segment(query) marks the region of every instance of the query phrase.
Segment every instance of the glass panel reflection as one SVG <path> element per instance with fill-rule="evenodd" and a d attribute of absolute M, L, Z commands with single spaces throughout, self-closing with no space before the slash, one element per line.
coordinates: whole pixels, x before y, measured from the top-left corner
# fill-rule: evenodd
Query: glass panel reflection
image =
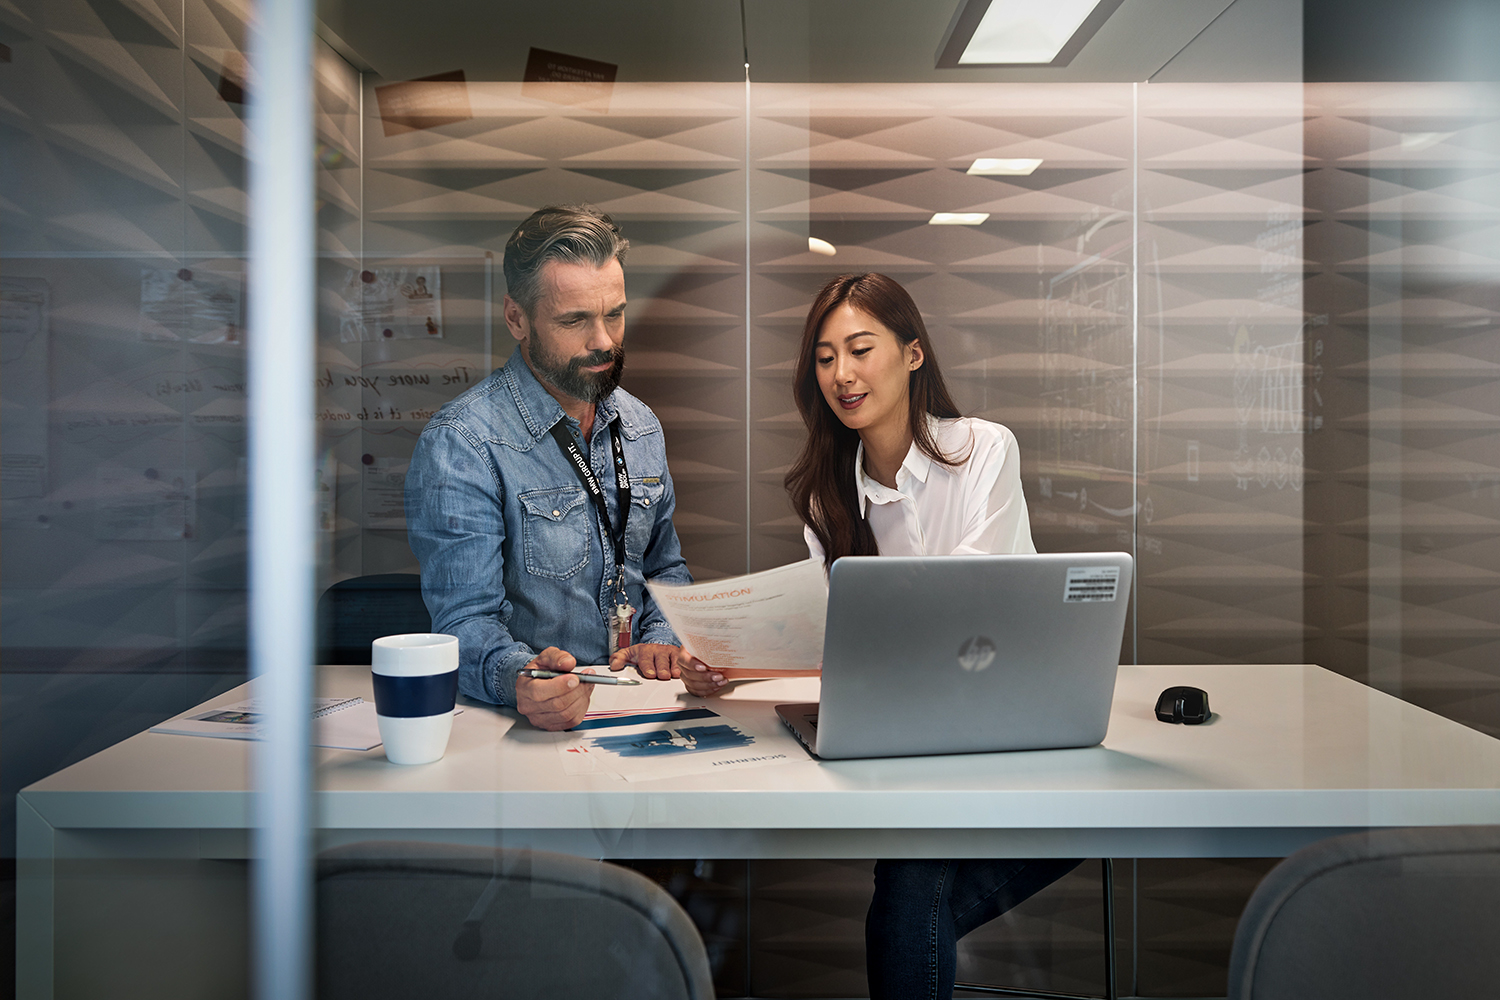
<path fill-rule="evenodd" d="M 1499 139 L 1492 120 L 1500 92 L 1492 83 L 1358 84 L 1309 84 L 1307 98 L 1310 327 L 1309 453 L 1320 474 L 1308 498 L 1308 545 L 1318 547 L 1308 611 L 1309 659 L 1487 733 L 1500 733 L 1500 680 L 1491 655 L 1500 632 L 1491 593 L 1500 567 L 1496 538 L 1500 500 L 1500 404 L 1494 391 L 1500 243 L 1493 178 Z"/>
<path fill-rule="evenodd" d="M 1122 663 L 1317 663 L 1487 734 L 1500 734 L 1500 616 L 1491 597 L 1500 574 L 1500 403 L 1496 397 L 1500 205 L 1494 84 L 829 82 L 744 81 L 737 10 L 682 14 L 670 32 L 616 24 L 617 75 L 525 81 L 529 43 L 481 54 L 448 4 L 402 24 L 456 45 L 434 66 L 389 39 L 364 62 L 382 17 L 332 5 L 322 13 L 346 40 L 317 45 L 318 349 L 318 389 L 318 588 L 386 589 L 373 628 L 420 630 L 402 489 L 416 439 L 437 409 L 511 357 L 501 256 L 511 229 L 541 203 L 590 202 L 613 214 L 630 240 L 626 387 L 661 418 L 677 500 L 675 527 L 694 578 L 717 579 L 801 559 L 806 550 L 782 480 L 804 437 L 788 382 L 810 298 L 835 273 L 880 270 L 906 285 L 922 309 L 959 406 L 1017 433 L 1033 534 L 1041 551 L 1131 550 L 1138 575 Z M 0 17 L 3 254 L 3 802 L 0 853 L 17 858 L 22 979 L 84 996 L 128 980 L 172 996 L 245 981 L 244 823 L 219 816 L 212 831 L 156 814 L 128 837 L 98 836 L 80 859 L 17 791 L 40 780 L 114 781 L 148 727 L 199 704 L 217 704 L 245 679 L 245 106 L 244 9 L 214 1 L 21 0 Z M 748 857 L 743 839 L 714 852 L 640 832 L 672 817 L 670 800 L 617 781 L 616 796 L 565 832 L 534 829 L 496 801 L 411 836 L 495 848 L 549 846 L 634 867 L 680 902 L 702 935 L 717 988 L 728 995 L 861 995 L 869 860 Z M 1221 991 L 1233 921 L 1265 861 L 1156 859 L 1116 866 L 1116 891 L 1141 903 L 1118 927 L 1123 973 L 1145 994 Z M 1097 865 L 1088 865 L 965 942 L 960 977 L 1052 989 L 1095 990 L 1102 964 Z M 366 645 L 327 631 L 322 696 L 364 690 Z M 244 787 L 234 753 L 207 739 L 185 756 L 192 780 Z M 321 788 L 359 787 L 382 753 L 322 750 Z M 319 848 L 409 833 L 348 812 L 319 832 Z M 509 716 L 470 702 L 503 743 L 544 739 Z M 489 745 L 472 765 L 478 786 L 512 780 Z M 508 12 L 545 49 L 555 13 Z M 185 963 L 159 944 L 192 930 L 199 958 Z M 148 896 L 172 926 L 125 918 Z M 59 850 L 55 869 L 26 865 Z"/>
<path fill-rule="evenodd" d="M 243 145 L 244 15 L 208 4 L 22 3 L 4 14 L 3 147 L 0 166 L 5 236 L 0 296 L 4 325 L 4 653 L 1 845 L 6 858 L 17 858 L 17 986 L 27 995 L 88 996 L 130 988 L 165 995 L 200 993 L 245 976 L 247 921 L 244 836 L 229 835 L 209 846 L 189 843 L 183 831 L 142 829 L 83 848 L 55 833 L 43 797 L 18 803 L 17 791 L 66 767 L 81 787 L 119 788 L 122 765 L 142 740 L 92 756 L 243 682 L 245 671 L 245 222 Z M 94 800 L 83 825 L 129 826 L 120 814 Z M 185 963 L 174 941 L 189 926 L 198 938 L 197 960 Z M 109 942 L 105 962 L 94 945 Z"/>

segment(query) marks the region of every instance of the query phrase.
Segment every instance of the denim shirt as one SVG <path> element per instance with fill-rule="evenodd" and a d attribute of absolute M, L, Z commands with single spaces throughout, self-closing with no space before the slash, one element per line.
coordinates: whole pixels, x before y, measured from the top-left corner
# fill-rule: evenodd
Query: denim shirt
<path fill-rule="evenodd" d="M 514 707 L 517 672 L 546 646 L 557 646 L 574 655 L 581 666 L 608 662 L 608 617 L 614 605 L 614 588 L 605 584 L 615 565 L 611 531 L 602 530 L 597 510 L 550 429 L 562 420 L 580 444 L 603 488 L 613 527 L 621 523 L 608 426 L 617 415 L 631 484 L 630 512 L 625 535 L 627 594 L 637 613 L 632 642 L 680 644 L 643 584 L 646 579 L 683 584 L 691 581 L 672 522 L 675 500 L 660 423 L 647 405 L 620 389 L 598 404 L 590 441 L 582 443 L 580 426 L 541 385 L 517 350 L 503 367 L 440 409 L 421 434 L 406 477 L 405 502 L 410 546 L 420 562 L 422 591 L 435 631 L 459 637 L 459 687 L 466 696 Z"/>

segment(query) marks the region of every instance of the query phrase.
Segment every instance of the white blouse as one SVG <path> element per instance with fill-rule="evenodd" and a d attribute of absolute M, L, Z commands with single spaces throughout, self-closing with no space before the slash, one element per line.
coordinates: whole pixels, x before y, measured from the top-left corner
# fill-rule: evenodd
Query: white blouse
<path fill-rule="evenodd" d="M 928 417 L 936 441 L 942 453 L 967 460 L 951 469 L 931 460 L 913 443 L 896 475 L 896 489 L 885 487 L 864 473 L 862 442 L 855 457 L 856 497 L 873 531 L 880 555 L 923 555 L 1035 553 L 1021 484 L 1019 449 L 1015 436 L 1007 427 L 974 417 L 942 419 Z M 810 528 L 803 530 L 812 557 L 822 563 L 825 552 Z"/>

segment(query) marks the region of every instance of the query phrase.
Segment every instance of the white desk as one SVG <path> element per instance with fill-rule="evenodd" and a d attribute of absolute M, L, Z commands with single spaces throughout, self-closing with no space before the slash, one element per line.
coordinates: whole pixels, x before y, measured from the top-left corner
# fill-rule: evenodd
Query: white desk
<path fill-rule="evenodd" d="M 1073 750 L 817 763 L 771 720 L 776 703 L 816 700 L 816 679 L 750 684 L 715 702 L 718 710 L 769 734 L 766 744 L 795 752 L 796 763 L 630 784 L 608 775 L 568 776 L 550 735 L 533 730 L 511 713 L 472 703 L 457 720 L 445 759 L 419 768 L 390 766 L 381 752 L 318 751 L 316 810 L 321 845 L 371 837 L 440 839 L 510 846 L 538 846 L 594 857 L 778 858 L 915 856 L 1276 857 L 1330 834 L 1369 827 L 1500 823 L 1500 742 L 1314 666 L 1122 666 L 1108 734 L 1101 747 Z M 152 854 L 209 858 L 246 857 L 250 811 L 247 743 L 143 733 L 22 790 L 18 804 L 18 981 L 27 997 L 52 994 L 53 861 L 66 857 Z M 1206 688 L 1217 717 L 1198 728 L 1161 724 L 1151 712 L 1158 692 L 1175 683 Z M 371 696 L 367 668 L 322 668 L 322 694 Z M 648 694 L 644 689 L 600 690 L 594 704 Z"/>

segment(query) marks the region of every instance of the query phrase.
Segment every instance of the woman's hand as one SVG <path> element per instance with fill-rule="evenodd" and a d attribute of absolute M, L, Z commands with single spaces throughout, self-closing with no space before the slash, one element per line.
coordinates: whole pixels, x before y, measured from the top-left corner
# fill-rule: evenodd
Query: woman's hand
<path fill-rule="evenodd" d="M 721 693 L 725 685 L 724 676 L 702 661 L 684 651 L 682 657 L 681 678 L 689 693 L 699 697 L 711 697 Z"/>

